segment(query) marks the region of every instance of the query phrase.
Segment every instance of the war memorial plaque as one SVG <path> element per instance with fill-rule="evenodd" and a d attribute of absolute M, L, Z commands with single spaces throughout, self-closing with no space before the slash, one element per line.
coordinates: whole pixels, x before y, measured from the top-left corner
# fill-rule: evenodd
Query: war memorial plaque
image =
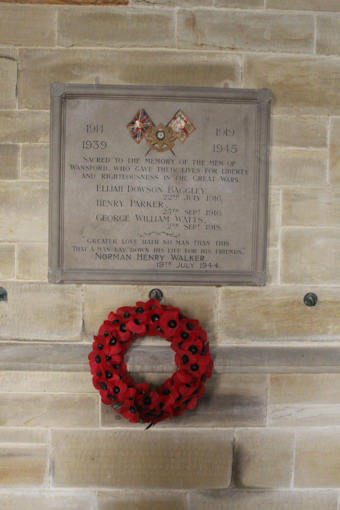
<path fill-rule="evenodd" d="M 164 87 L 149 87 L 57 84 L 51 86 L 50 222 L 49 243 L 49 281 L 57 283 L 68 282 L 86 282 L 264 285 L 266 276 L 269 127 L 271 91 L 265 90 Z"/>

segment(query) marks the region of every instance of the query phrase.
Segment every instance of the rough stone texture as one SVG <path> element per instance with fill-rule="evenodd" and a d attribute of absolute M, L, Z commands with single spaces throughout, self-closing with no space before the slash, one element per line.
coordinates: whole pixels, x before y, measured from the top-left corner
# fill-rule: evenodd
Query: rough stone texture
<path fill-rule="evenodd" d="M 292 510 L 337 510 L 337 493 L 326 491 L 289 491 L 285 490 L 279 491 L 245 491 L 230 490 L 226 491 L 214 491 L 190 494 L 189 501 L 189 510 Z"/>
<path fill-rule="evenodd" d="M 0 321 L 1 325 L 0 338 L 9 338 L 64 340 L 79 336 L 81 328 L 81 314 L 80 291 L 79 287 L 70 285 L 61 286 L 42 284 L 16 283 L 12 282 L 5 285 L 8 292 L 8 300 L 1 303 L 0 312 Z"/>
<path fill-rule="evenodd" d="M 116 491 L 112 494 L 107 492 L 98 492 L 98 510 L 179 510 L 187 510 L 186 495 L 182 493 L 178 494 L 168 491 Z"/>
<path fill-rule="evenodd" d="M 32 446 L 28 447 L 14 446 L 1 446 L 0 465 L 0 487 L 38 487 L 46 484 L 47 478 L 47 458 L 48 452 L 46 446 Z"/>
<path fill-rule="evenodd" d="M 9 244 L 0 244 L 0 278 L 4 280 L 11 279 L 15 277 L 15 245 Z"/>
<path fill-rule="evenodd" d="M 171 427 L 229 427 L 260 426 L 265 424 L 266 412 L 266 402 L 267 380 L 265 375 L 238 375 L 225 374 L 213 376 L 206 384 L 206 392 L 200 400 L 194 412 L 186 411 L 180 419 L 171 420 Z M 124 420 L 108 406 L 102 404 L 102 425 L 106 427 L 118 427 L 126 424 Z M 157 374 L 157 378 L 150 374 L 143 374 L 142 380 L 147 381 L 158 386 L 168 378 L 163 374 Z M 165 421 L 157 425 L 157 428 L 170 426 L 170 422 Z M 145 428 L 145 424 L 141 424 L 140 428 Z M 133 378 L 137 381 L 138 374 Z M 135 428 L 136 424 L 131 426 Z"/>
<path fill-rule="evenodd" d="M 269 216 L 268 221 L 269 225 L 268 230 L 268 247 L 277 247 L 279 241 L 279 237 L 281 210 L 281 195 L 280 190 L 272 188 L 269 191 Z"/>
<path fill-rule="evenodd" d="M 0 443 L 23 443 L 48 444 L 48 431 L 43 429 L 34 429 L 12 428 L 0 427 Z"/>
<path fill-rule="evenodd" d="M 311 148 L 327 148 L 327 118 L 323 117 L 303 116 L 286 115 L 282 116 L 272 116 L 272 134 L 271 138 L 273 146 Z"/>
<path fill-rule="evenodd" d="M 289 431 L 285 431 L 253 429 L 254 430 L 240 430 L 236 432 L 236 458 L 235 462 L 236 482 L 239 486 L 255 488 L 276 488 L 289 487 L 292 474 L 294 433 Z"/>
<path fill-rule="evenodd" d="M 56 38 L 56 10 L 52 8 L 43 6 L 7 5 L 0 4 L 0 45 L 28 46 L 54 46 Z"/>
<path fill-rule="evenodd" d="M 340 118 L 332 118 L 330 126 L 330 156 L 329 154 L 330 162 L 329 161 L 330 169 L 330 180 L 332 184 L 339 185 L 340 183 L 340 146 L 339 142 L 340 136 Z"/>
<path fill-rule="evenodd" d="M 38 393 L 32 394 L 26 393 L 16 393 L 12 394 L 0 394 L 0 426 L 29 427 L 93 427 L 98 426 L 98 400 L 97 395 L 74 395 L 46 394 Z M 17 412 L 20 407 L 20 413 Z"/>
<path fill-rule="evenodd" d="M 270 177 L 272 185 L 299 185 L 303 186 L 313 184 L 327 184 L 327 151 L 318 149 L 305 150 L 303 149 L 290 149 L 276 148 L 272 150 L 271 165 L 271 175 Z"/>
<path fill-rule="evenodd" d="M 299 113 L 340 114 L 340 89 L 338 85 L 340 74 L 340 60 L 335 58 L 318 58 L 306 56 L 246 56 L 245 63 L 245 75 L 244 86 L 251 88 L 268 88 L 273 90 L 273 103 L 274 111 L 280 113 Z"/>
<path fill-rule="evenodd" d="M 338 229 L 322 228 L 315 228 L 306 230 L 299 228 L 293 230 L 291 229 L 282 231 L 281 278 L 282 283 L 304 283 L 308 284 L 312 283 L 326 285 L 333 285 L 340 284 L 339 260 L 340 254 L 340 241 Z"/>
<path fill-rule="evenodd" d="M 294 339 L 307 340 L 326 338 L 337 338 L 340 332 L 340 318 L 338 312 L 340 294 L 337 288 L 320 288 L 316 290 L 319 300 L 317 307 L 307 307 L 303 302 L 303 298 L 306 292 L 314 289 L 309 287 L 293 287 L 271 286 L 266 288 L 247 288 L 246 294 L 243 288 L 224 288 L 221 293 L 220 326 L 218 338 L 219 342 L 231 341 L 236 342 L 258 339 L 269 340 L 281 339 L 285 341 Z M 294 258 L 294 265 L 299 263 L 300 271 L 304 265 L 300 254 Z"/>
<path fill-rule="evenodd" d="M 282 200 L 282 226 L 340 226 L 340 193 L 336 193 L 332 191 L 316 189 L 309 189 L 298 190 L 291 189 L 283 191 Z"/>
<path fill-rule="evenodd" d="M 312 427 L 335 426 L 340 426 L 340 405 L 319 405 L 295 404 L 293 405 L 274 405 L 269 407 L 268 412 L 268 425 L 275 427 Z"/>
<path fill-rule="evenodd" d="M 229 486 L 231 474 L 232 452 L 232 434 L 227 431 L 179 431 L 181 432 L 152 430 L 150 434 L 143 431 L 52 431 L 52 449 L 55 486 L 88 486 L 130 488 L 224 488 Z"/>
<path fill-rule="evenodd" d="M 279 249 L 274 248 L 270 248 L 268 251 L 267 256 L 267 283 L 270 284 L 278 284 L 279 282 Z"/>
<path fill-rule="evenodd" d="M 338 0 L 267 0 L 267 8 L 289 9 L 298 10 L 303 10 L 326 11 L 332 11 L 336 12 L 340 11 L 340 5 Z"/>
<path fill-rule="evenodd" d="M 113 9 L 107 8 L 70 9 L 64 8 L 59 10 L 58 23 L 58 45 L 67 47 L 78 46 L 89 47 L 93 46 L 138 47 L 175 47 L 175 18 L 172 10 L 154 10 L 147 12 L 143 9 Z"/>
<path fill-rule="evenodd" d="M 19 165 L 19 147 L 14 144 L 0 145 L 0 162 L 1 160 L 0 169 L 0 179 L 15 179 L 18 177 Z"/>
<path fill-rule="evenodd" d="M 85 491 L 70 494 L 70 492 L 56 491 L 47 488 L 45 491 L 36 491 L 32 493 L 23 490 L 9 493 L 0 493 L 0 505 L 2 510 L 18 510 L 18 508 L 23 508 L 27 510 L 94 510 L 96 502 L 95 494 Z"/>
<path fill-rule="evenodd" d="M 96 391 L 93 386 L 90 371 L 84 372 L 50 372 L 39 371 L 35 372 L 31 371 L 13 371 L 8 370 L 4 371 L 0 371 L 0 393 L 32 393 L 36 392 L 41 393 L 95 393 Z"/>
<path fill-rule="evenodd" d="M 55 82 L 80 83 L 93 83 L 98 79 L 99 83 L 110 84 L 141 84 L 141 78 L 144 85 L 166 85 L 211 86 L 220 87 L 226 84 L 231 87 L 239 85 L 239 58 L 232 55 L 225 54 L 184 51 L 184 52 L 155 50 L 151 51 L 135 50 L 43 50 L 20 50 L 19 91 L 19 102 L 22 108 L 35 108 L 40 109 L 49 107 L 50 83 Z"/>
<path fill-rule="evenodd" d="M 295 487 L 339 487 L 340 483 L 340 472 L 339 468 L 340 448 L 340 434 L 338 429 L 326 429 L 322 430 L 313 430 L 297 432 L 296 443 Z"/>
<path fill-rule="evenodd" d="M 2 240 L 9 241 L 47 241 L 48 205 L 48 187 L 46 183 L 0 182 L 0 236 Z"/>
<path fill-rule="evenodd" d="M 311 16 L 283 14 L 278 15 L 264 12 L 243 12 L 204 10 L 183 10 L 178 12 L 178 44 L 179 48 L 239 49 L 252 51 L 311 52 L 313 48 L 313 20 Z"/>
<path fill-rule="evenodd" d="M 16 98 L 17 72 L 17 61 L 13 58 L 0 56 L 0 73 L 1 77 L 0 86 L 0 108 L 7 109 L 16 108 L 17 99 Z M 0 7 L 0 18 L 1 16 L 1 5 Z M 1 20 L 0 22 L 0 28 L 1 26 Z M 0 36 L 1 41 L 1 34 Z M 1 33 L 1 27 L 0 32 Z"/>
<path fill-rule="evenodd" d="M 97 334 L 99 327 L 107 317 L 111 310 L 115 310 L 121 306 L 127 305 L 131 306 L 135 305 L 136 301 L 147 301 L 150 286 L 111 286 L 89 285 L 85 287 L 84 316 L 84 320 L 85 334 L 89 336 Z M 165 304 L 175 302 L 178 307 L 189 317 L 194 318 L 199 317 L 200 324 L 207 331 L 210 341 L 215 337 L 215 320 L 217 292 L 214 287 L 182 287 L 180 294 L 177 287 L 162 286 Z"/>
<path fill-rule="evenodd" d="M 11 111 L 0 111 L 0 143 L 4 143 L 8 142 L 13 143 L 32 143 L 47 142 L 49 139 L 49 112 Z"/>
<path fill-rule="evenodd" d="M 49 171 L 49 146 L 46 144 L 32 144 L 30 145 L 23 145 L 21 155 L 21 174 L 22 178 L 32 180 L 44 180 L 48 179 Z"/>
<path fill-rule="evenodd" d="M 17 279 L 30 280 L 38 280 L 43 281 L 47 280 L 48 266 L 48 245 L 40 243 L 30 244 L 18 244 L 17 251 L 17 273 L 16 275 Z"/>
<path fill-rule="evenodd" d="M 340 29 L 340 18 L 333 15 L 324 15 L 317 17 L 317 24 L 316 49 L 317 53 L 321 54 L 330 55 L 340 55 L 340 37 L 339 33 Z"/>
<path fill-rule="evenodd" d="M 215 6 L 218 7 L 240 8 L 263 8 L 264 6 L 264 0 L 242 0 L 240 3 L 240 0 L 215 0 Z"/>

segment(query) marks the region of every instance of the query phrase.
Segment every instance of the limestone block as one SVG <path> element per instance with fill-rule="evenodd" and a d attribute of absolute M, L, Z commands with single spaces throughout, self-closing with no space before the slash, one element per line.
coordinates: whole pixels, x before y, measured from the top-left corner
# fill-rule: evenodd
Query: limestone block
<path fill-rule="evenodd" d="M 301 190 L 293 189 L 283 190 L 282 201 L 282 226 L 329 226 L 340 227 L 340 193 L 336 193 L 330 190 L 322 190 L 315 188 Z"/>
<path fill-rule="evenodd" d="M 105 8 L 98 9 L 94 7 L 90 8 L 74 9 L 60 8 L 58 19 L 58 45 L 67 47 L 82 46 L 89 47 L 93 46 L 138 47 L 175 47 L 175 18 L 173 10 L 156 10 L 146 11 L 137 7 L 133 9 Z"/>
<path fill-rule="evenodd" d="M 340 118 L 332 118 L 330 126 L 331 126 L 330 131 L 330 178 L 331 184 L 338 185 L 340 184 L 340 142 L 339 144 L 340 136 Z"/>
<path fill-rule="evenodd" d="M 43 243 L 19 243 L 17 249 L 17 279 L 46 281 L 48 272 L 48 245 Z"/>
<path fill-rule="evenodd" d="M 15 277 L 15 244 L 0 244 L 0 277 L 2 280 L 11 279 Z"/>
<path fill-rule="evenodd" d="M 289 487 L 292 474 L 293 460 L 293 455 L 294 433 L 290 431 L 275 430 L 267 429 L 252 429 L 250 430 L 238 430 L 236 433 L 236 481 L 239 486 L 255 488 L 277 488 Z"/>
<path fill-rule="evenodd" d="M 36 394 L 24 393 L 15 393 L 11 394 L 0 394 L 0 426 L 31 427 L 94 427 L 98 427 L 98 400 L 97 395 L 71 394 L 73 395 L 34 393 Z"/>
<path fill-rule="evenodd" d="M 240 59 L 236 56 L 211 52 L 171 51 L 151 50 L 153 51 L 137 50 L 61 49 L 52 50 L 43 49 L 39 50 L 20 50 L 19 93 L 19 102 L 22 108 L 32 108 L 41 109 L 49 107 L 50 83 L 54 82 L 77 83 L 94 83 L 97 79 L 100 83 L 124 85 L 128 84 L 161 85 L 209 86 L 222 87 L 225 83 L 230 87 L 239 85 L 240 69 Z"/>
<path fill-rule="evenodd" d="M 290 149 L 276 148 L 272 150 L 271 165 L 271 172 L 270 177 L 272 185 L 293 185 L 300 186 L 323 184 L 327 184 L 327 160 L 328 156 L 326 150 L 318 149 L 312 149 L 308 150 L 300 149 Z"/>
<path fill-rule="evenodd" d="M 15 179 L 18 177 L 19 167 L 19 149 L 18 145 L 14 144 L 4 144 L 0 146 L 0 179 Z M 1 91 L 0 94 L 1 97 Z"/>
<path fill-rule="evenodd" d="M 333 285 L 340 284 L 340 273 L 339 269 L 340 251 L 340 243 L 339 232 L 337 228 L 314 228 L 308 229 L 296 228 L 282 231 L 281 276 L 282 283 L 303 283 L 308 284 L 312 283 L 326 285 Z"/>
<path fill-rule="evenodd" d="M 144 431 L 113 431 L 109 430 L 81 431 L 52 430 L 52 447 L 54 478 L 54 485 L 59 487 L 64 486 L 77 487 L 92 486 L 114 488 L 174 488 L 179 489 L 190 488 L 225 488 L 229 486 L 231 474 L 232 452 L 232 434 L 228 431 L 192 431 L 151 430 L 151 434 Z"/>
<path fill-rule="evenodd" d="M 324 117 L 303 116 L 285 115 L 272 116 L 272 146 L 289 147 L 312 148 L 327 148 L 327 127 L 328 119 Z"/>
<path fill-rule="evenodd" d="M 13 4 L 0 4 L 0 45 L 27 46 L 54 46 L 56 39 L 56 11 L 53 7 Z"/>
<path fill-rule="evenodd" d="M 38 487 L 47 484 L 47 461 L 48 453 L 47 446 L 1 446 L 0 465 L 0 487 Z"/>
<path fill-rule="evenodd" d="M 340 59 L 332 58 L 327 59 L 320 57 L 298 56 L 248 55 L 245 60 L 245 73 L 244 86 L 251 88 L 268 88 L 273 90 L 273 112 L 278 113 L 293 113 L 324 114 L 338 115 L 340 111 L 340 91 L 337 78 L 340 74 Z M 295 0 L 291 1 L 296 5 Z M 330 79 L 331 75 L 335 79 Z"/>
<path fill-rule="evenodd" d="M 47 180 L 49 175 L 49 146 L 46 144 L 28 144 L 22 146 L 21 165 L 21 174 L 22 178 L 30 180 Z"/>
<path fill-rule="evenodd" d="M 8 292 L 8 301 L 1 303 L 0 311 L 0 321 L 1 325 L 0 338 L 20 339 L 65 340 L 79 337 L 81 329 L 81 296 L 79 287 L 70 285 L 64 286 L 30 283 L 11 282 L 5 285 Z"/>
<path fill-rule="evenodd" d="M 49 112 L 29 111 L 0 111 L 0 143 L 4 143 L 8 142 L 13 143 L 32 143 L 47 142 L 49 139 Z"/>
<path fill-rule="evenodd" d="M 1 77 L 0 86 L 0 108 L 5 109 L 15 109 L 17 102 L 16 96 L 17 76 L 17 63 L 14 58 L 6 57 L 2 57 L 0 54 L 0 73 Z M 0 28 L 2 24 L 1 21 L 1 5 L 0 8 Z M 1 27 L 0 29 L 0 41 L 1 39 Z"/>
<path fill-rule="evenodd" d="M 289 9 L 298 10 L 303 10 L 326 11 L 332 11 L 336 12 L 340 11 L 340 6 L 338 0 L 267 0 L 267 8 Z"/>
<path fill-rule="evenodd" d="M 313 52 L 313 20 L 312 16 L 289 14 L 284 13 L 280 15 L 264 12 L 221 11 L 217 10 L 181 10 L 178 14 L 178 42 L 179 48 L 210 49 L 237 49 L 254 51 L 287 52 Z"/>

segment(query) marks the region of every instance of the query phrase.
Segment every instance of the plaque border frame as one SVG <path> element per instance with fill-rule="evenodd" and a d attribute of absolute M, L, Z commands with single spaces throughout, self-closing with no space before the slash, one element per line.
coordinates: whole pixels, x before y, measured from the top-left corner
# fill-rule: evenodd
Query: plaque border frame
<path fill-rule="evenodd" d="M 270 116 L 272 93 L 270 89 L 231 89 L 227 88 L 113 85 L 52 83 L 50 90 L 51 99 L 50 128 L 49 212 L 48 282 L 55 283 L 161 284 L 172 285 L 247 285 L 260 286 L 266 284 L 267 233 L 268 225 L 269 152 L 270 148 Z M 64 213 L 62 192 L 65 172 L 63 155 L 64 151 L 65 111 L 67 98 L 89 98 L 87 97 L 110 98 L 170 100 L 179 99 L 196 102 L 202 101 L 237 103 L 249 103 L 257 105 L 255 138 L 257 164 L 255 165 L 256 177 L 254 184 L 256 204 L 253 220 L 253 258 L 251 271 L 180 271 L 126 270 L 84 269 L 64 270 L 63 265 L 63 221 Z"/>

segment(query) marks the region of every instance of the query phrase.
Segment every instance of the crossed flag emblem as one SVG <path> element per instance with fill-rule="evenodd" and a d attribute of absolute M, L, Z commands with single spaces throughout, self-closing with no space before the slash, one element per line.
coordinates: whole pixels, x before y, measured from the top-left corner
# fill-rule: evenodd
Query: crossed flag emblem
<path fill-rule="evenodd" d="M 131 121 L 127 124 L 127 128 L 133 140 L 138 144 L 145 138 L 148 148 L 147 154 L 152 150 L 162 152 L 170 150 L 175 155 L 174 151 L 172 150 L 177 140 L 182 143 L 184 143 L 188 136 L 196 129 L 194 125 L 184 112 L 180 110 L 177 111 L 167 125 L 163 125 L 162 123 L 155 125 L 148 113 L 143 109 L 139 109 L 138 111 Z"/>

